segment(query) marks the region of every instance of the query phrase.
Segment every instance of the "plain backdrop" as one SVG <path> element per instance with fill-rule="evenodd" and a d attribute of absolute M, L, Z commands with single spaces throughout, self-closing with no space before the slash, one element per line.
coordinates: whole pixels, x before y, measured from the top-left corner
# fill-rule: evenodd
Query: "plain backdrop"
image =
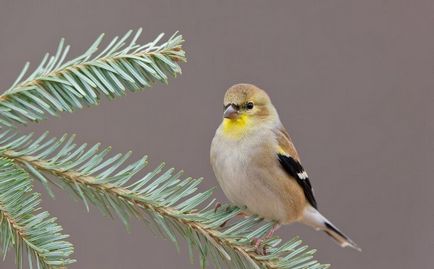
<path fill-rule="evenodd" d="M 317 249 L 316 259 L 324 263 L 331 263 L 334 268 L 431 268 L 434 261 L 433 159 L 434 43 L 434 1 L 373 1 L 221 1 L 40 1 L 24 1 L 0 0 L 0 87 L 5 90 L 12 83 L 27 60 L 35 68 L 46 51 L 54 52 L 61 36 L 72 46 L 71 57 L 83 53 L 99 34 L 105 32 L 108 39 L 143 26 L 142 43 L 150 41 L 161 32 L 171 34 L 178 30 L 184 36 L 188 62 L 182 65 L 183 74 L 166 85 L 158 84 L 151 89 L 70 114 L 20 128 L 21 132 L 50 130 L 53 136 L 65 133 L 77 133 L 79 141 L 113 146 L 113 153 L 133 150 L 135 159 L 147 153 L 151 158 L 150 169 L 162 161 L 185 172 L 186 176 L 205 177 L 202 189 L 217 185 L 209 164 L 209 144 L 222 117 L 222 100 L 225 90 L 234 83 L 245 82 L 254 83 L 268 91 L 297 146 L 314 186 L 321 211 L 353 238 L 364 249 L 361 253 L 339 247 L 325 235 L 296 224 L 282 228 L 278 234 L 287 240 L 298 234 L 309 245 Z M 54 201 L 44 194 L 43 206 L 58 218 L 76 248 L 74 256 L 79 261 L 69 268 L 199 268 L 198 262 L 191 265 L 183 249 L 179 254 L 170 242 L 157 238 L 143 225 L 134 220 L 129 234 L 118 220 L 104 218 L 94 207 L 88 214 L 81 203 L 73 200 L 69 194 L 58 192 Z M 15 268 L 12 252 L 0 268 Z M 226 200 L 218 187 L 214 196 L 221 201 Z"/>

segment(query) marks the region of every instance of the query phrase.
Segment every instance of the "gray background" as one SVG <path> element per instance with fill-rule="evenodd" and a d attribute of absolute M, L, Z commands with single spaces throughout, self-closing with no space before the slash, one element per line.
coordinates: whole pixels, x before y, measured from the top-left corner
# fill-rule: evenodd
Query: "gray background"
<path fill-rule="evenodd" d="M 313 182 L 321 211 L 363 247 L 362 253 L 340 248 L 324 235 L 297 224 L 282 228 L 279 233 L 285 240 L 299 234 L 306 243 L 318 249 L 316 258 L 337 268 L 432 268 L 434 241 L 432 190 L 433 130 L 434 2 L 426 1 L 166 1 L 2 1 L 0 8 L 0 85 L 4 89 L 14 81 L 25 61 L 30 60 L 35 68 L 46 51 L 54 52 L 60 37 L 66 37 L 74 56 L 81 54 L 102 31 L 110 38 L 134 28 L 144 27 L 142 42 L 150 41 L 160 32 L 172 33 L 178 29 L 185 37 L 189 63 L 183 65 L 183 75 L 170 81 L 169 86 L 159 85 L 146 92 L 129 95 L 114 102 L 104 101 L 101 106 L 86 109 L 23 128 L 22 132 L 49 129 L 53 135 L 77 132 L 79 141 L 113 146 L 113 152 L 124 152 L 133 149 L 136 158 L 145 153 L 151 156 L 151 167 L 162 161 L 186 171 L 187 175 L 206 178 L 202 188 L 217 185 L 208 162 L 210 141 L 221 118 L 223 93 L 230 85 L 239 82 L 254 83 L 267 90 L 294 139 Z M 139 223 L 134 221 L 131 233 L 127 233 L 119 221 L 103 218 L 95 208 L 88 214 L 81 203 L 74 202 L 69 195 L 58 193 L 54 202 L 45 195 L 44 207 L 57 216 L 76 247 L 75 257 L 80 261 L 70 268 L 199 268 L 198 264 L 191 265 L 184 253 L 178 254 L 170 242 L 158 239 Z M 0 263 L 0 268 L 14 268 L 13 255 L 9 255 L 5 263 Z M 220 201 L 225 199 L 219 188 L 215 195 Z"/>

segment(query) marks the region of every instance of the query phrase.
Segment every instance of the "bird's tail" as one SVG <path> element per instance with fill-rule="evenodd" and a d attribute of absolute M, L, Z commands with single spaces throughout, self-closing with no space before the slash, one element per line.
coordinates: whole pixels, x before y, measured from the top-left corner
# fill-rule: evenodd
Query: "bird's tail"
<path fill-rule="evenodd" d="M 357 246 L 357 244 L 348 237 L 329 221 L 319 212 L 313 207 L 309 207 L 305 209 L 303 217 L 302 222 L 318 230 L 322 230 L 335 240 L 341 247 L 350 247 L 359 251 L 361 251 L 361 248 Z"/>

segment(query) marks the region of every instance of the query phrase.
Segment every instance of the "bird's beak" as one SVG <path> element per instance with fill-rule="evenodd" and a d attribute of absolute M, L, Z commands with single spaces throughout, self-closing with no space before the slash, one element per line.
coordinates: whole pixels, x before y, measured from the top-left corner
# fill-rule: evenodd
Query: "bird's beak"
<path fill-rule="evenodd" d="M 224 114 L 224 118 L 230 119 L 234 119 L 238 118 L 239 114 L 239 113 L 235 106 L 231 104 L 232 105 L 230 105 L 225 109 Z"/>

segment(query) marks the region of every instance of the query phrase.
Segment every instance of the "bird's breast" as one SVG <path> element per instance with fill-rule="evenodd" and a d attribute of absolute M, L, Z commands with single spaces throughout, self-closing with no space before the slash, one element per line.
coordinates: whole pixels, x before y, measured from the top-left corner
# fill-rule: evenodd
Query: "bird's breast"
<path fill-rule="evenodd" d="M 229 139 L 219 130 L 213 140 L 211 148 L 211 163 L 218 182 L 226 196 L 230 202 L 239 206 L 246 206 L 251 213 L 259 215 L 268 219 L 278 220 L 282 223 L 287 223 L 299 217 L 298 210 L 295 205 L 300 193 L 297 188 L 295 181 L 290 179 L 287 175 L 281 168 L 276 158 L 274 149 L 275 139 L 272 132 L 267 132 L 267 130 L 258 130 L 257 135 L 251 135 L 238 140 Z"/>
<path fill-rule="evenodd" d="M 240 139 L 236 139 L 228 138 L 224 133 L 224 125 L 218 130 L 212 144 L 211 151 L 211 162 L 217 179 L 222 189 L 230 201 L 240 206 L 246 205 L 246 201 L 251 198 L 252 193 L 250 188 L 255 181 L 262 180 L 258 174 L 258 162 L 261 158 L 261 153 L 264 147 L 267 143 L 267 139 L 271 139 L 269 135 L 263 135 L 264 130 L 259 130 L 254 134 L 250 134 Z"/>
<path fill-rule="evenodd" d="M 234 203 L 240 206 L 244 205 L 244 202 L 246 194 L 246 187 L 249 183 L 248 174 L 252 161 L 252 157 L 254 156 L 255 146 L 252 142 L 247 139 L 235 140 L 237 139 L 228 138 L 223 132 L 220 132 L 214 137 L 211 149 L 211 162 L 217 179 L 222 189 L 229 200 Z"/>

